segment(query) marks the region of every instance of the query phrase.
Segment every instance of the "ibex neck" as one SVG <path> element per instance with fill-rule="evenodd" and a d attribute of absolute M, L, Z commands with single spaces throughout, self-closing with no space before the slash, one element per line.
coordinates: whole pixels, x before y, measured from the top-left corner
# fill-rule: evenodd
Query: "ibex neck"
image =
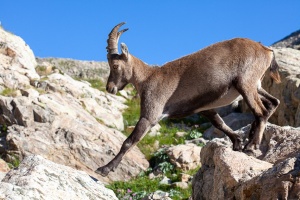
<path fill-rule="evenodd" d="M 131 55 L 132 69 L 132 78 L 130 82 L 132 83 L 137 90 L 139 94 L 141 94 L 143 87 L 144 83 L 152 74 L 154 70 L 155 69 L 151 67 L 139 59 Z"/>

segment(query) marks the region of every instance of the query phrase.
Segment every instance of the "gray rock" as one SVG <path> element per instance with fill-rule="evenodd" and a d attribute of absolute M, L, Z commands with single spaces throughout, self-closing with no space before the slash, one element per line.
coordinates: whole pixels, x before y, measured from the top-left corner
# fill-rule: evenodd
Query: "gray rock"
<path fill-rule="evenodd" d="M 173 200 L 169 197 L 169 193 L 158 190 L 159 191 L 156 191 L 143 198 L 142 200 Z"/>
<path fill-rule="evenodd" d="M 163 179 L 158 183 L 161 185 L 170 185 L 171 183 L 171 181 L 168 177 L 164 176 Z"/>
<path fill-rule="evenodd" d="M 300 130 L 292 127 L 280 127 L 272 124 L 268 124 L 261 144 L 259 149 L 252 151 L 247 154 L 240 152 L 232 151 L 230 143 L 221 139 L 215 139 L 202 148 L 201 153 L 201 160 L 202 166 L 195 176 L 192 183 L 193 193 L 193 199 L 275 199 L 279 198 L 286 199 L 300 199 L 300 189 L 299 185 L 300 173 L 299 157 L 300 153 Z M 238 131 L 246 138 L 250 129 L 250 125 Z"/>
<path fill-rule="evenodd" d="M 19 167 L 8 172 L 0 183 L 0 199 L 16 200 L 20 199 L 24 200 L 35 199 L 63 200 L 84 199 L 99 199 L 105 200 L 109 199 L 113 200 L 117 200 L 117 198 L 113 192 L 105 187 L 101 182 L 97 182 L 90 177 L 86 172 L 76 170 L 62 165 L 56 164 L 43 158 L 40 156 L 33 155 L 25 158 L 22 162 Z"/>
<path fill-rule="evenodd" d="M 187 182 L 175 182 L 170 185 L 173 187 L 177 187 L 183 189 L 188 189 L 189 186 Z"/>
<path fill-rule="evenodd" d="M 200 156 L 201 147 L 198 146 L 192 143 L 188 143 L 190 144 L 182 144 L 174 146 L 168 148 L 166 152 L 170 159 L 170 162 L 178 168 L 185 170 L 189 170 L 194 169 L 200 165 L 200 161 L 199 154 Z"/>

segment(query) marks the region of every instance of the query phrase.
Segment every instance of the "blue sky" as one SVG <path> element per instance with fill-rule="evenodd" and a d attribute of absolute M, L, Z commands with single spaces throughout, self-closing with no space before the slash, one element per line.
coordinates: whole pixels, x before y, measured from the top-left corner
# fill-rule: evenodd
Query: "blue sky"
<path fill-rule="evenodd" d="M 46 0 L 42 1 L 26 0 L 7 0 L 1 2 L 0 19 L 3 27 L 15 34 L 21 36 L 32 49 L 37 57 L 60 57 L 87 60 L 106 61 L 106 44 L 107 36 L 113 26 L 120 22 L 125 21 L 124 27 L 130 30 L 122 35 L 120 42 L 126 43 L 130 53 L 150 64 L 162 64 L 193 52 L 216 42 L 237 37 L 244 37 L 259 41 L 266 45 L 270 45 L 291 33 L 300 29 L 300 0 L 294 0 L 278 1 L 280 0 L 224 1 L 211 0 L 207 1 L 193 0 L 180 1 L 162 0 L 143 1 L 127 0 L 71 1 Z"/>

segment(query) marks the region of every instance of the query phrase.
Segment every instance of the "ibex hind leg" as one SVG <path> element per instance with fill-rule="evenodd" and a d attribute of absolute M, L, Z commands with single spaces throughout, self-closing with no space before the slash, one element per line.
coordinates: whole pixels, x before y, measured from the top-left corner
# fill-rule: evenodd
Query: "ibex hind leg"
<path fill-rule="evenodd" d="M 225 133 L 230 139 L 232 141 L 233 145 L 233 150 L 237 151 L 241 151 L 242 149 L 242 140 L 241 136 L 234 132 L 231 128 L 227 126 L 218 113 L 214 110 L 206 110 L 208 111 L 204 111 L 200 112 L 200 114 L 207 118 L 209 120 L 210 120 L 213 125 L 214 126 Z"/>
<path fill-rule="evenodd" d="M 268 112 L 267 121 L 271 115 L 275 112 L 280 103 L 280 101 L 276 98 L 271 95 L 262 88 L 259 88 L 258 91 L 258 93 L 265 107 L 268 111 Z"/>
<path fill-rule="evenodd" d="M 236 88 L 243 97 L 255 117 L 255 121 L 252 124 L 252 125 L 249 136 L 249 142 L 245 145 L 244 150 L 251 150 L 252 147 L 257 148 L 260 143 L 261 142 L 264 130 L 265 130 L 266 122 L 269 116 L 269 112 L 264 105 L 262 99 L 261 99 L 259 94 L 257 88 L 251 88 L 248 86 L 252 84 L 249 84 L 245 85 L 237 84 Z"/>

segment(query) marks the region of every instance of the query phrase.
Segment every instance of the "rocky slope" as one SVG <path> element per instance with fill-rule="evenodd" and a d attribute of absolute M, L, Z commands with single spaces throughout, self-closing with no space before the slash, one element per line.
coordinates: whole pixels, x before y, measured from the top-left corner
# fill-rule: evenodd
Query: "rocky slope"
<path fill-rule="evenodd" d="M 70 76 L 74 78 L 87 79 L 99 79 L 104 81 L 105 78 L 108 77 L 109 73 L 109 67 L 107 62 L 85 61 L 61 58 L 36 58 L 37 64 L 39 66 L 50 66 L 58 69 L 62 71 Z"/>
<path fill-rule="evenodd" d="M 295 49 L 300 50 L 300 30 L 296 31 L 292 33 L 288 36 L 273 44 L 272 46 L 278 48 L 283 48 L 281 47 L 287 48 L 291 48 Z"/>
<path fill-rule="evenodd" d="M 124 104 L 124 98 L 102 92 L 91 87 L 89 83 L 74 80 L 66 74 L 51 73 L 44 77 L 40 77 L 35 70 L 37 64 L 33 53 L 27 44 L 20 38 L 0 28 L 0 97 L 0 121 L 1 127 L 0 149 L 4 158 L 8 161 L 17 156 L 23 158 L 32 154 L 40 155 L 51 161 L 84 171 L 98 179 L 105 182 L 116 180 L 126 180 L 148 167 L 148 162 L 136 146 L 125 158 L 115 172 L 104 178 L 94 173 L 94 170 L 110 161 L 118 151 L 125 137 L 120 131 L 124 128 L 121 110 L 127 107 Z"/>

